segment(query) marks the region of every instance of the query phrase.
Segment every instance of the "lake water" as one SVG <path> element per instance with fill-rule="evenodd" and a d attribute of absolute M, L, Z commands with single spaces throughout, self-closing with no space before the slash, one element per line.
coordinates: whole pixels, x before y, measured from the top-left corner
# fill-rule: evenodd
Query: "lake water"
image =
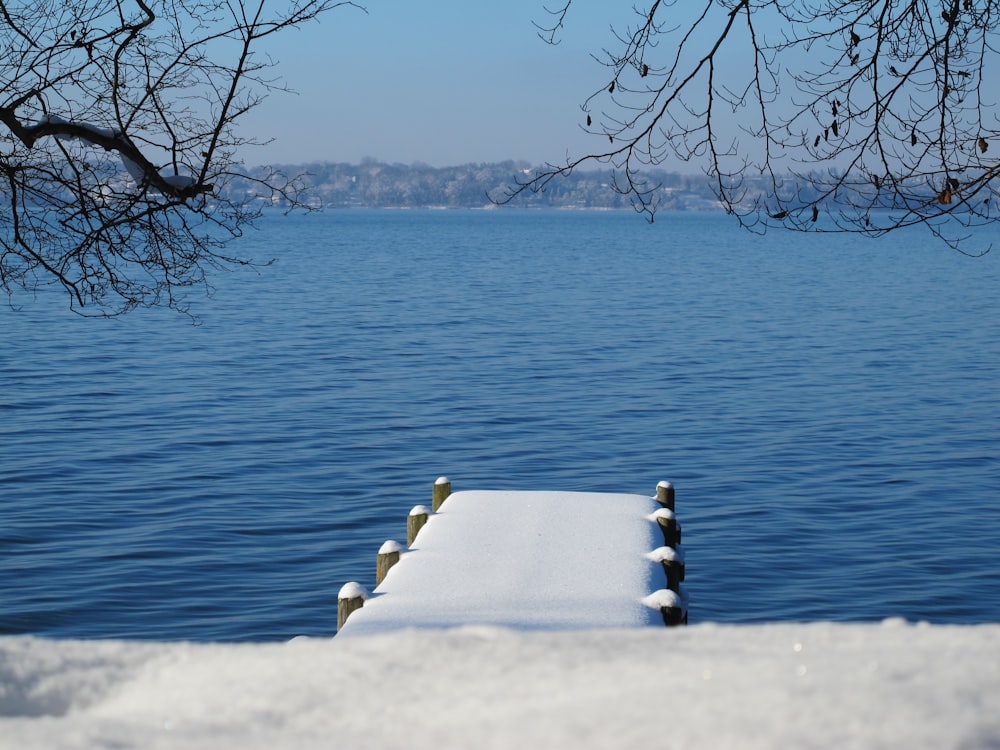
<path fill-rule="evenodd" d="M 691 621 L 868 620 L 893 616 L 953 623 L 996 622 L 1000 613 L 1000 253 L 970 260 L 917 231 L 875 241 L 831 235 L 748 234 L 722 215 L 666 214 L 650 225 L 631 213 L 503 211 L 349 211 L 289 217 L 270 216 L 236 248 L 241 255 L 277 261 L 259 272 L 217 273 L 215 299 L 197 301 L 198 327 L 173 312 L 143 310 L 115 320 L 84 320 L 70 313 L 63 298 L 22 299 L 22 311 L 0 310 L 0 632 L 62 637 L 221 640 L 270 640 L 335 632 L 337 590 L 348 580 L 373 585 L 375 552 L 385 539 L 405 539 L 405 518 L 412 505 L 428 502 L 435 477 L 448 475 L 455 489 L 554 489 L 651 493 L 662 478 L 674 482 L 687 555 Z"/>

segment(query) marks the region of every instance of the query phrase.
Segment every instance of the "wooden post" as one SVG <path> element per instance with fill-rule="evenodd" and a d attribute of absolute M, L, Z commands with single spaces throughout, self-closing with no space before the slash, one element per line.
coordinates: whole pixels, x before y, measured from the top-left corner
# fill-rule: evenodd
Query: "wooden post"
<path fill-rule="evenodd" d="M 671 547 L 676 547 L 681 541 L 681 528 L 673 511 L 666 508 L 660 508 L 654 512 L 653 516 L 663 533 L 664 539 L 664 544 Z"/>
<path fill-rule="evenodd" d="M 656 490 L 656 499 L 662 506 L 670 510 L 675 510 L 675 493 L 674 488 L 670 482 L 666 481 L 662 481 L 658 483 Z"/>
<path fill-rule="evenodd" d="M 441 506 L 451 493 L 451 481 L 446 477 L 442 476 L 437 479 L 433 487 L 432 500 L 432 511 L 437 512 Z"/>
<path fill-rule="evenodd" d="M 685 599 L 680 593 L 664 589 L 655 592 L 643 599 L 643 603 L 652 608 L 659 610 L 665 625 L 669 627 L 687 624 L 687 608 Z"/>
<path fill-rule="evenodd" d="M 426 523 L 429 517 L 430 511 L 425 505 L 417 505 L 411 510 L 407 519 L 407 547 L 412 547 L 420 530 Z"/>
<path fill-rule="evenodd" d="M 366 590 L 359 584 L 355 582 L 350 582 L 341 587 L 338 597 L 338 631 L 343 628 L 350 614 L 363 606 L 364 602 L 368 595 Z"/>
<path fill-rule="evenodd" d="M 387 540 L 380 548 L 377 555 L 376 574 L 376 585 L 381 584 L 391 567 L 399 561 L 401 552 L 403 548 L 398 542 L 391 540 Z"/>
<path fill-rule="evenodd" d="M 674 592 L 680 593 L 680 584 L 685 578 L 684 550 L 672 547 L 665 546 L 652 551 L 647 557 L 653 561 L 661 563 L 667 579 L 667 589 Z"/>
<path fill-rule="evenodd" d="M 661 613 L 665 626 L 672 627 L 687 624 L 687 613 L 680 607 L 661 607 Z"/>

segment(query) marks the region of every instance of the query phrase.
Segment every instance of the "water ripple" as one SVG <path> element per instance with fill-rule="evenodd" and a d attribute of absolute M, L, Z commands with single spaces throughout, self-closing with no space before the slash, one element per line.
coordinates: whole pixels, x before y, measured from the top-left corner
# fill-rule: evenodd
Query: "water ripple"
<path fill-rule="evenodd" d="M 1000 508 L 993 499 L 1000 484 L 1000 325 L 997 257 L 971 261 L 910 235 L 869 244 L 778 235 L 749 237 L 715 216 L 679 215 L 650 226 L 627 214 L 502 212 L 337 212 L 320 216 L 270 218 L 240 251 L 279 259 L 261 273 L 219 277 L 217 298 L 200 306 L 202 326 L 153 310 L 114 321 L 79 320 L 45 299 L 5 316 L 0 368 L 0 632 L 58 636 L 251 640 L 333 632 L 338 586 L 349 579 L 372 584 L 374 552 L 385 538 L 402 538 L 409 507 L 428 501 L 432 479 L 448 473 L 459 487 L 650 492 L 660 478 L 675 482 L 687 550 L 693 621 L 868 620 L 897 616 L 946 622 L 1000 620 Z"/>

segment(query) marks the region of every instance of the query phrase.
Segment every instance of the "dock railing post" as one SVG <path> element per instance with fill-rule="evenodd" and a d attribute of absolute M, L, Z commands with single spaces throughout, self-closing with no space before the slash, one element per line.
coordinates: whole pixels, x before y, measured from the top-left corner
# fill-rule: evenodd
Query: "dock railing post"
<path fill-rule="evenodd" d="M 660 508 L 655 511 L 653 515 L 664 536 L 664 544 L 671 547 L 676 547 L 681 541 L 682 530 L 673 511 L 666 508 Z"/>
<path fill-rule="evenodd" d="M 432 500 L 432 511 L 437 512 L 446 499 L 451 495 L 451 481 L 446 477 L 442 476 L 437 479 L 433 487 Z"/>
<path fill-rule="evenodd" d="M 364 602 L 368 595 L 366 590 L 359 584 L 355 582 L 350 582 L 343 585 L 338 594 L 338 632 L 342 629 L 350 614 L 363 606 Z"/>
<path fill-rule="evenodd" d="M 399 561 L 401 552 L 403 548 L 398 542 L 391 540 L 386 540 L 378 551 L 376 565 L 376 585 L 381 584 L 390 569 Z"/>
<path fill-rule="evenodd" d="M 680 594 L 680 583 L 684 581 L 685 573 L 684 555 L 683 550 L 668 546 L 663 546 L 650 553 L 648 557 L 662 565 L 667 581 L 667 589 Z"/>
<path fill-rule="evenodd" d="M 429 509 L 423 505 L 416 505 L 410 512 L 407 519 L 407 547 L 412 547 L 419 532 L 428 520 L 430 513 Z"/>
<path fill-rule="evenodd" d="M 656 488 L 656 498 L 660 505 L 672 511 L 675 510 L 675 490 L 671 483 L 667 481 L 660 481 Z"/>
<path fill-rule="evenodd" d="M 668 589 L 663 589 L 653 593 L 643 600 L 644 604 L 660 612 L 664 625 L 670 627 L 687 624 L 687 608 L 684 596 Z"/>

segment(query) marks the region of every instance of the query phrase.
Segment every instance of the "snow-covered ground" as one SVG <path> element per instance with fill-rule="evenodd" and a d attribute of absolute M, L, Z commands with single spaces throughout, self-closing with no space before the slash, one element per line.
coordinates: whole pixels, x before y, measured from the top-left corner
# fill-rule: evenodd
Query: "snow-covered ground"
<path fill-rule="evenodd" d="M 278 748 L 635 748 L 639 747 L 766 748 L 998 748 L 1000 739 L 1000 626 L 928 626 L 889 621 L 873 625 L 792 624 L 566 631 L 529 631 L 477 626 L 261 645 L 235 645 L 60 641 L 21 637 L 0 638 L 0 747 L 21 750 L 28 748 L 233 748 L 271 750 Z"/>

